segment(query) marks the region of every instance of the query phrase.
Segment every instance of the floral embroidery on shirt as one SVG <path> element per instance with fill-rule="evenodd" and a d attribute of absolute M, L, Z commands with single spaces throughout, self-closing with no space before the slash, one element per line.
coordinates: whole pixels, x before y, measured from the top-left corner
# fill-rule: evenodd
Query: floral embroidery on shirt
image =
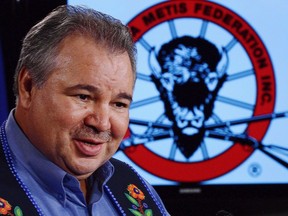
<path fill-rule="evenodd" d="M 153 216 L 153 214 L 152 209 L 147 208 L 149 207 L 145 202 L 144 204 L 145 197 L 144 193 L 136 186 L 133 184 L 129 184 L 127 188 L 127 191 L 130 193 L 125 193 L 125 195 L 127 198 L 132 204 L 132 208 L 129 208 L 129 210 L 133 215 L 138 216 Z"/>
<path fill-rule="evenodd" d="M 8 201 L 0 197 L 0 215 L 11 216 L 23 216 L 23 214 L 21 208 L 17 206 L 14 209 L 14 210 L 12 208 L 12 207 Z M 14 211 L 12 212 L 12 209 Z"/>

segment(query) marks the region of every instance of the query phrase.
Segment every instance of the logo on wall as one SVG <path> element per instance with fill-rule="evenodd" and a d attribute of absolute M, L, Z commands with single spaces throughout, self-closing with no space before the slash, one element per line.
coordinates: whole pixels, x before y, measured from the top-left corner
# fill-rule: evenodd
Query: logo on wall
<path fill-rule="evenodd" d="M 252 27 L 241 17 L 227 8 L 212 2 L 202 1 L 179 1 L 162 2 L 143 11 L 136 16 L 128 23 L 135 39 L 138 51 L 138 60 L 137 83 L 135 90 L 134 101 L 131 107 L 131 117 L 129 129 L 120 147 L 126 155 L 135 163 L 148 172 L 165 179 L 182 182 L 200 182 L 218 177 L 233 170 L 247 159 L 257 148 L 273 158 L 262 141 L 268 129 L 271 119 L 288 115 L 284 113 L 273 114 L 275 99 L 275 83 L 273 67 L 267 51 L 262 41 Z"/>

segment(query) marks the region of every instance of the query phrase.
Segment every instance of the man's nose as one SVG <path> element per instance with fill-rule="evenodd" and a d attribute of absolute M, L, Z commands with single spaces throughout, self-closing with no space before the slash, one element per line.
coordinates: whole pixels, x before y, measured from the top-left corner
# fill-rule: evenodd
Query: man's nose
<path fill-rule="evenodd" d="M 98 131 L 106 131 L 110 129 L 111 128 L 110 119 L 110 112 L 108 107 L 104 106 L 97 106 L 85 117 L 84 122 L 87 126 L 95 128 Z"/>

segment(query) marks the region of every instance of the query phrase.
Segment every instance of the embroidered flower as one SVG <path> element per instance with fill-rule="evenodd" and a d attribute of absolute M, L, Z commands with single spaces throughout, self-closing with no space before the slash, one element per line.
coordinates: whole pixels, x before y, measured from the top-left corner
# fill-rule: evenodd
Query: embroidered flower
<path fill-rule="evenodd" d="M 8 201 L 0 197 L 0 215 L 13 216 L 23 216 L 23 213 L 20 207 L 19 206 L 15 206 L 13 211 L 12 208 L 12 207 Z"/>
<path fill-rule="evenodd" d="M 131 207 L 133 208 L 129 208 L 129 211 L 135 216 L 153 216 L 153 212 L 151 208 L 150 210 L 149 207 L 146 203 L 143 202 L 145 198 L 145 196 L 143 192 L 135 185 L 133 184 L 129 184 L 127 187 L 127 191 L 130 193 L 124 193 L 127 199 L 131 202 Z"/>
<path fill-rule="evenodd" d="M 0 215 L 7 215 L 9 211 L 10 214 L 11 206 L 8 202 L 8 201 L 5 200 L 1 198 L 0 199 Z"/>
<path fill-rule="evenodd" d="M 143 192 L 133 184 L 129 184 L 127 188 L 127 189 L 129 192 L 129 193 L 133 198 L 143 200 L 145 199 L 145 196 Z"/>

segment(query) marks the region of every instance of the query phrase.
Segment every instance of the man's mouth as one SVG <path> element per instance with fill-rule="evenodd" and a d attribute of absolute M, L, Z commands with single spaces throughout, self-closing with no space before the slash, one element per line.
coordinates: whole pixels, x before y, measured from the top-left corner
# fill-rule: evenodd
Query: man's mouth
<path fill-rule="evenodd" d="M 74 142 L 77 149 L 80 153 L 86 156 L 94 156 L 98 155 L 101 151 L 101 150 L 106 142 L 102 141 L 95 140 L 89 139 L 74 139 Z"/>

